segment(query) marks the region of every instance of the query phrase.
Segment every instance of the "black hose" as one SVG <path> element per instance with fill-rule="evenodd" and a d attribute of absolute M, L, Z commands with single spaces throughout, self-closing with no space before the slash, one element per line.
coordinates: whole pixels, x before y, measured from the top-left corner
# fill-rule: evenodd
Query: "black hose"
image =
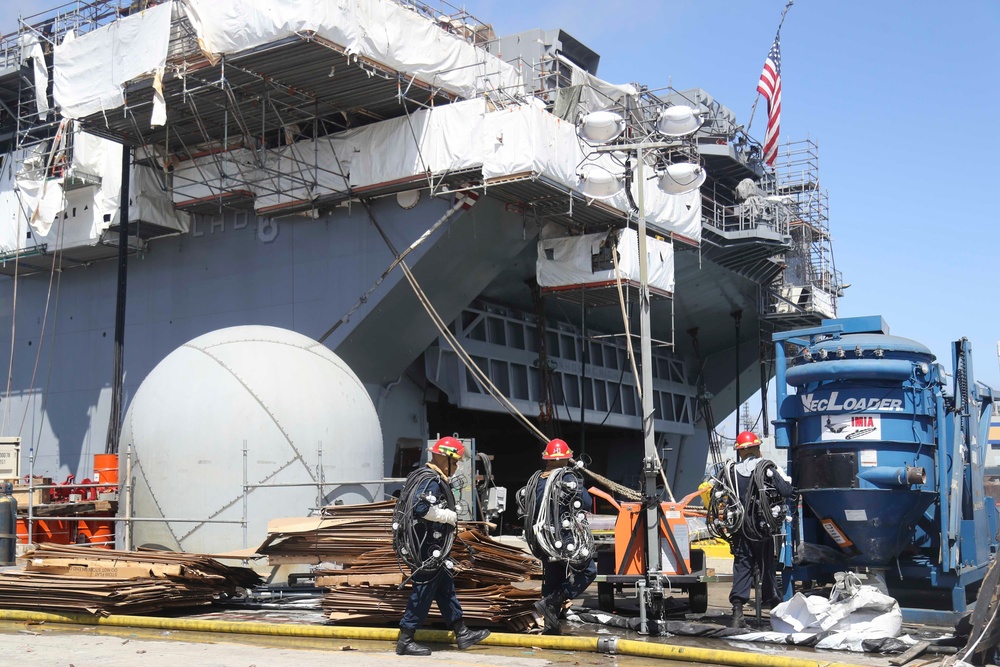
<path fill-rule="evenodd" d="M 595 553 L 593 536 L 582 508 L 581 498 L 584 485 L 582 478 L 571 468 L 558 468 L 551 471 L 546 479 L 542 480 L 540 472 L 536 472 L 525 487 L 518 494 L 519 507 L 523 510 L 525 539 L 533 554 L 550 562 L 564 562 L 572 569 L 586 567 L 593 558 Z M 536 502 L 538 483 L 545 483 L 540 505 Z"/>
<path fill-rule="evenodd" d="M 787 515 L 787 502 L 770 482 L 774 475 L 780 474 L 777 467 L 771 460 L 761 460 L 755 467 L 750 479 L 745 505 L 746 513 L 743 525 L 743 535 L 751 541 L 763 541 L 781 532 Z"/>
<path fill-rule="evenodd" d="M 427 500 L 433 505 L 443 505 L 455 512 L 455 499 L 447 486 L 442 498 L 429 499 L 427 489 L 432 483 L 442 481 L 440 475 L 431 468 L 423 467 L 416 470 L 408 476 L 396 505 L 392 521 L 393 531 L 393 547 L 401 566 L 405 564 L 411 573 L 409 578 L 418 580 L 429 579 L 443 567 L 450 569 L 448 560 L 455 538 L 455 526 L 433 523 L 417 516 L 415 512 L 416 505 L 422 500 Z"/>

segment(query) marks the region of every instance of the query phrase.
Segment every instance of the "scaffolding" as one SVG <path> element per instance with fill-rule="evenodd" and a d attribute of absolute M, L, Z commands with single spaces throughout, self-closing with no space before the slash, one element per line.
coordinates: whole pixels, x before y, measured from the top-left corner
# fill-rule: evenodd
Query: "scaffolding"
<path fill-rule="evenodd" d="M 780 145 L 771 188 L 772 197 L 782 203 L 790 213 L 787 231 L 791 238 L 791 246 L 784 256 L 785 270 L 764 292 L 764 311 L 769 319 L 782 328 L 790 328 L 815 325 L 822 319 L 837 317 L 837 299 L 842 295 L 842 277 L 835 264 L 829 225 L 829 192 L 821 187 L 819 176 L 818 145 L 810 139 Z"/>

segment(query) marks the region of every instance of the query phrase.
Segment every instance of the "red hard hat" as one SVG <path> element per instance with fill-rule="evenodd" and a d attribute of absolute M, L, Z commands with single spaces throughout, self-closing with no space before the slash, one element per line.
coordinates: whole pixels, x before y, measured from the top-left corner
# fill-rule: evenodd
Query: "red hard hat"
<path fill-rule="evenodd" d="M 761 440 L 751 431 L 743 431 L 737 435 L 735 445 L 736 450 L 744 449 L 758 446 L 761 444 Z"/>
<path fill-rule="evenodd" d="M 438 454 L 456 460 L 463 458 L 465 451 L 465 447 L 461 441 L 451 436 L 446 436 L 436 441 L 429 449 L 432 454 Z"/>
<path fill-rule="evenodd" d="M 543 460 L 561 460 L 571 458 L 573 453 L 565 441 L 558 439 L 553 439 L 548 442 L 542 456 Z"/>

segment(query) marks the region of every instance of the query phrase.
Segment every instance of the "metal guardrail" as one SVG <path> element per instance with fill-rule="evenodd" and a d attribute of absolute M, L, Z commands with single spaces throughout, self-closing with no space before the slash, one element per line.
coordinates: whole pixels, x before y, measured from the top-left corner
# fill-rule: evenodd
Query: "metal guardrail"
<path fill-rule="evenodd" d="M 46 519 L 71 522 L 106 521 L 124 525 L 124 549 L 131 550 L 135 547 L 132 538 L 132 524 L 137 523 L 185 523 L 241 525 L 243 532 L 243 549 L 248 548 L 248 515 L 247 500 L 250 490 L 265 488 L 296 488 L 309 487 L 317 489 L 317 506 L 323 506 L 324 490 L 341 486 L 396 484 L 404 482 L 406 478 L 383 478 L 375 480 L 347 480 L 327 481 L 324 477 L 322 463 L 322 446 L 317 451 L 319 479 L 315 482 L 273 483 L 250 484 L 247 461 L 249 452 L 247 441 L 243 441 L 242 513 L 240 519 L 218 519 L 207 517 L 140 517 L 132 515 L 132 495 L 133 491 L 132 456 L 131 443 L 127 447 L 125 465 L 125 483 L 35 484 L 33 448 L 29 454 L 28 484 L 22 490 L 27 490 L 28 498 L 26 523 L 28 544 L 34 543 L 34 524 L 37 520 Z M 40 517 L 35 515 L 34 491 L 45 489 L 118 488 L 120 495 L 119 516 L 52 516 Z M 124 517 L 120 514 L 124 509 Z"/>

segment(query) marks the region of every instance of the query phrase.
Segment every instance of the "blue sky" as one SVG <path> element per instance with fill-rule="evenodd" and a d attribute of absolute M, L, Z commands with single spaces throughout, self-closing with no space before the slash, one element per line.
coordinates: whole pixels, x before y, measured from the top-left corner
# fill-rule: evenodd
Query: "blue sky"
<path fill-rule="evenodd" d="M 881 314 L 893 333 L 920 341 L 950 364 L 948 342 L 968 336 L 976 349 L 976 376 L 1000 389 L 996 343 L 1000 338 L 995 267 L 1000 248 L 1000 215 L 993 194 L 998 190 L 992 131 L 1000 116 L 1000 1 L 972 0 L 948 4 L 919 0 L 798 0 L 789 12 L 782 34 L 783 82 L 782 137 L 793 140 L 809 137 L 819 144 L 821 181 L 829 191 L 836 263 L 850 287 L 841 303 L 842 316 Z M 532 28 L 562 28 L 602 55 L 598 76 L 615 83 L 639 82 L 653 89 L 703 87 L 747 122 L 763 60 L 772 41 L 785 0 L 676 0 L 608 3 L 588 0 L 467 0 L 465 9 L 504 35 Z M 59 2 L 6 2 L 0 10 L 0 31 L 14 31 L 18 12 L 28 14 Z M 751 133 L 763 138 L 763 111 L 759 108 Z"/>
<path fill-rule="evenodd" d="M 997 342 L 1000 338 L 1000 300 L 995 278 L 1000 260 L 1000 207 L 993 200 L 998 188 L 991 129 L 1000 119 L 1000 2 L 973 0 L 950 4 L 920 0 L 796 0 L 782 28 L 783 140 L 811 138 L 819 144 L 821 182 L 830 193 L 830 224 L 837 267 L 851 286 L 840 303 L 841 316 L 881 314 L 894 334 L 921 341 L 950 366 L 950 342 L 966 335 L 974 346 L 976 376 L 1000 390 Z M 756 95 L 756 84 L 785 0 L 680 0 L 619 3 L 622 10 L 611 10 L 612 3 L 576 1 L 469 0 L 464 7 L 503 35 L 535 27 L 563 29 L 602 55 L 598 75 L 614 83 L 639 82 L 653 89 L 670 85 L 679 90 L 700 86 L 736 113 L 739 122 L 746 123 Z M 750 132 L 763 139 L 763 99 Z"/>

